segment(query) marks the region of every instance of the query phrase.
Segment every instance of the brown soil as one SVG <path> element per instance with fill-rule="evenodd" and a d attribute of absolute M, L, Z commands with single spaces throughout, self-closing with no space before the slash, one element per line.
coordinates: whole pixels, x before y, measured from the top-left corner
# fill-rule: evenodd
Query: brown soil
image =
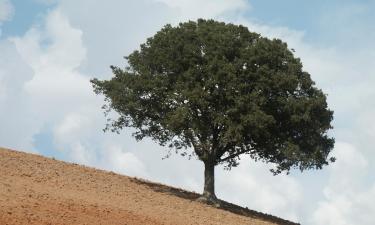
<path fill-rule="evenodd" d="M 228 224 L 232 225 L 241 224 L 261 225 L 282 224 L 295 224 L 288 221 L 239 207 L 222 201 L 222 206 L 218 208 L 195 201 L 198 195 L 187 191 L 112 173 L 75 164 L 71 164 L 35 155 L 0 148 L 0 225 L 70 225 L 81 224 L 94 225 L 99 224 L 122 225 L 142 225 L 153 224 L 157 225 L 202 224 Z"/>

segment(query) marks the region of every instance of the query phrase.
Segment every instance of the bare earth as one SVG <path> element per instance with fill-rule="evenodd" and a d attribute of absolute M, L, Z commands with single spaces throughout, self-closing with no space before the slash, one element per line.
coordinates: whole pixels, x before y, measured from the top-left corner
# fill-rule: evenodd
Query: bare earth
<path fill-rule="evenodd" d="M 55 160 L 35 155 L 0 148 L 0 225 L 71 225 L 80 224 L 94 225 L 99 224 L 122 225 L 145 225 L 149 224 L 164 225 L 195 224 L 199 225 L 222 224 L 234 225 L 239 224 L 264 225 L 279 224 L 296 224 L 278 218 L 242 208 L 225 202 L 218 208 L 195 201 L 198 195 L 190 192 L 113 173 Z"/>

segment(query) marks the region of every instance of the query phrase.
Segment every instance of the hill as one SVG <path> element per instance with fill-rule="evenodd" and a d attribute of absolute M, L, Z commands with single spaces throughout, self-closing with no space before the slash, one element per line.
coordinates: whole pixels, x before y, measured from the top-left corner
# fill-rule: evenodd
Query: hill
<path fill-rule="evenodd" d="M 158 225 L 203 224 L 207 225 L 214 224 L 229 224 L 233 225 L 240 224 L 263 225 L 286 224 L 297 224 L 276 217 L 260 213 L 237 206 L 223 201 L 222 206 L 218 208 L 195 201 L 198 194 L 167 186 L 88 167 L 59 161 L 36 155 L 0 148 L 0 225 L 71 225 L 80 224 L 94 225 L 99 224 L 122 225 L 144 225 L 151 224 Z"/>

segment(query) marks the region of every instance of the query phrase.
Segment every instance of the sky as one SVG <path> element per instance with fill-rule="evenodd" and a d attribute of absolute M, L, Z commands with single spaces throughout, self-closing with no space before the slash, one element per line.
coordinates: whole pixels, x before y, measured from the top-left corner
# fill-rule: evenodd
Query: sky
<path fill-rule="evenodd" d="M 131 135 L 133 130 L 125 128 L 121 134 L 103 133 L 105 121 L 102 109 L 103 97 L 94 95 L 89 80 L 95 77 L 102 79 L 111 79 L 110 65 L 125 66 L 126 62 L 123 58 L 168 23 L 174 25 L 184 21 L 208 18 L 247 26 L 250 30 L 271 38 L 279 38 L 288 43 L 318 86 L 327 94 L 329 107 L 334 111 L 333 129 L 330 133 L 337 141 L 331 155 L 337 158 L 336 162 L 317 171 L 291 171 L 290 175 L 273 176 L 269 171 L 274 165 L 255 162 L 243 156 L 239 166 L 228 172 L 221 167 L 216 167 L 216 191 L 219 198 L 253 209 L 309 225 L 370 225 L 375 224 L 375 176 L 372 172 L 375 168 L 375 87 L 375 14 L 375 0 L 352 0 L 310 1 L 288 0 L 121 0 L 96 1 L 92 0 L 0 0 L 0 146 L 30 152 L 120 173 L 191 190 L 200 193 L 203 187 L 203 163 L 176 155 L 163 159 L 168 150 L 147 139 L 137 143 Z"/>

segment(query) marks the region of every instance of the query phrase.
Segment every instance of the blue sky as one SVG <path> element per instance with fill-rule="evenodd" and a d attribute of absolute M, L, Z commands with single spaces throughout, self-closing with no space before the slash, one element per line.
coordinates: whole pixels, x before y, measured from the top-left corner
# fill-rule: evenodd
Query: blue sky
<path fill-rule="evenodd" d="M 4 36 L 21 35 L 25 33 L 35 22 L 42 20 L 42 15 L 46 13 L 48 9 L 48 5 L 42 4 L 36 4 L 36 2 L 31 0 L 26 0 L 24 1 L 20 0 L 15 1 L 11 1 L 16 13 L 13 15 L 11 20 L 4 23 L 2 27 L 3 33 Z"/>
<path fill-rule="evenodd" d="M 203 165 L 195 160 L 187 160 L 179 156 L 173 156 L 167 160 L 161 160 L 166 150 L 149 140 L 137 142 L 131 137 L 131 130 L 126 129 L 119 135 L 101 132 L 106 121 L 100 108 L 104 99 L 93 94 L 89 81 L 92 77 L 111 78 L 109 65 L 124 65 L 123 56 L 128 54 L 167 23 L 175 24 L 189 19 L 210 18 L 241 24 L 270 38 L 276 37 L 286 41 L 301 59 L 305 69 L 328 96 L 329 107 L 334 110 L 334 128 L 331 133 L 336 139 L 336 146 L 332 153 L 338 161 L 320 171 L 292 172 L 290 176 L 282 175 L 275 177 L 267 171 L 273 166 L 242 159 L 241 165 L 229 172 L 217 167 L 217 195 L 221 198 L 254 209 L 311 225 L 324 224 L 330 225 L 375 224 L 375 177 L 370 171 L 374 171 L 375 155 L 373 148 L 375 141 L 375 89 L 374 63 L 375 55 L 375 1 L 333 0 L 329 1 L 265 0 L 155 0 L 124 1 L 120 0 L 103 1 L 81 0 L 0 0 L 0 105 L 2 109 L 0 113 L 0 146 L 27 151 L 152 180 L 201 192 L 203 181 Z"/>

